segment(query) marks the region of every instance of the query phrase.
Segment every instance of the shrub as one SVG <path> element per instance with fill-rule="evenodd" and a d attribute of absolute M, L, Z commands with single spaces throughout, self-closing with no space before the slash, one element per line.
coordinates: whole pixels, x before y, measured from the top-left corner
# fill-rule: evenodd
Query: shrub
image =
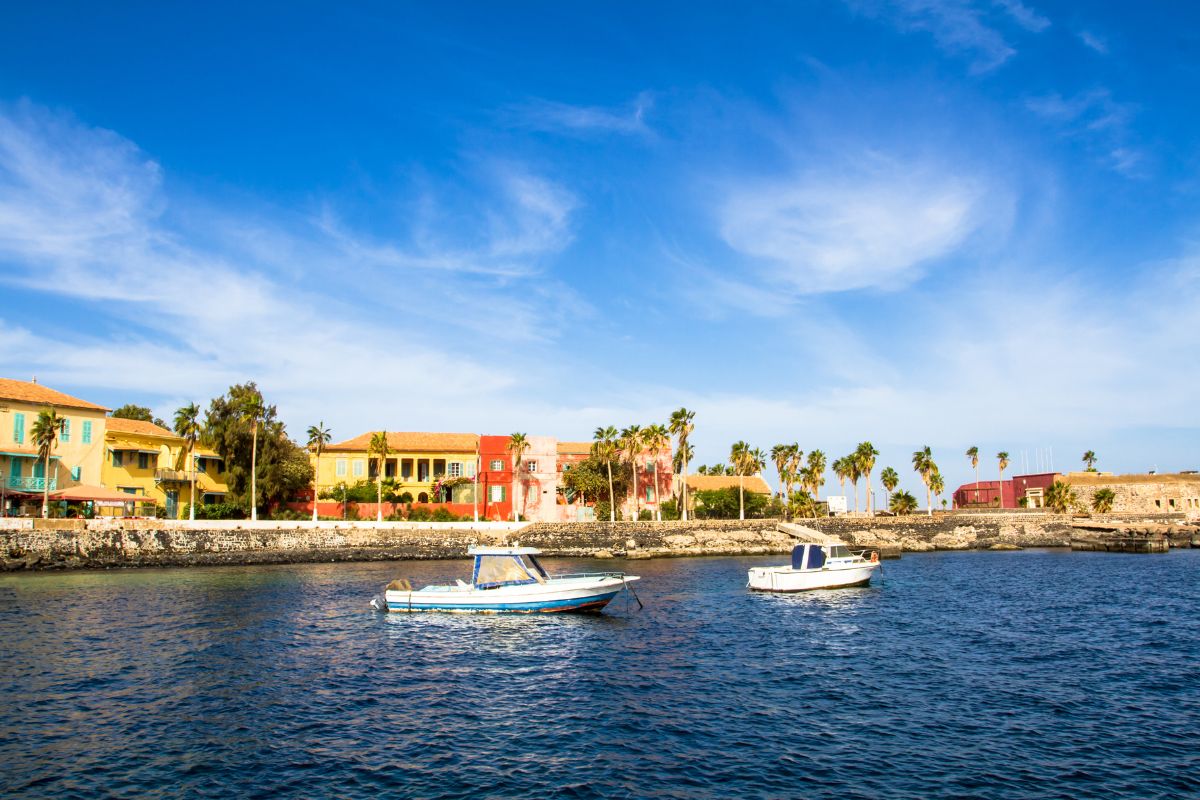
<path fill-rule="evenodd" d="M 407 516 L 408 521 L 431 521 L 433 515 L 431 513 L 428 508 L 422 506 L 412 507 L 410 505 Z"/>
<path fill-rule="evenodd" d="M 405 504 L 411 504 L 414 499 L 412 493 L 407 491 L 404 491 L 399 495 L 398 502 Z"/>
<path fill-rule="evenodd" d="M 235 505 L 231 503 L 217 503 L 213 504 L 196 505 L 195 518 L 205 520 L 215 520 L 246 519 L 247 511 L 239 505 Z M 185 505 L 185 512 L 188 510 Z"/>
<path fill-rule="evenodd" d="M 652 512 L 648 509 L 642 509 L 638 515 L 638 521 L 649 521 L 653 520 L 653 516 Z"/>
<path fill-rule="evenodd" d="M 669 520 L 680 520 L 679 501 L 677 497 L 673 496 L 661 504 L 661 516 L 664 521 Z"/>
<path fill-rule="evenodd" d="M 1115 492 L 1111 489 L 1107 488 L 1102 488 L 1095 491 L 1092 500 L 1092 507 L 1098 513 L 1107 513 L 1111 511 L 1116 498 Z"/>
<path fill-rule="evenodd" d="M 603 522 L 609 521 L 610 509 L 610 504 L 607 500 L 603 500 L 595 504 L 595 520 Z M 615 515 L 615 520 L 620 521 L 622 517 L 618 509 Z"/>
<path fill-rule="evenodd" d="M 432 511 L 431 520 L 437 522 L 455 522 L 460 521 L 460 517 L 442 506 Z"/>

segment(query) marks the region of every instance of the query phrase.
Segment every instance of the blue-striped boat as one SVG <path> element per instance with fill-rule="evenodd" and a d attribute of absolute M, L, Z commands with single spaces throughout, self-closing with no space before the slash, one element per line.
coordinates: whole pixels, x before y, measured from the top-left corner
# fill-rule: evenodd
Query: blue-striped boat
<path fill-rule="evenodd" d="M 537 559 L 540 552 L 535 547 L 471 547 L 468 552 L 474 559 L 471 583 L 459 581 L 451 585 L 432 585 L 414 590 L 407 580 L 391 581 L 382 597 L 371 601 L 375 608 L 392 612 L 536 613 L 600 611 L 621 591 L 640 578 L 619 572 L 549 575 Z"/>

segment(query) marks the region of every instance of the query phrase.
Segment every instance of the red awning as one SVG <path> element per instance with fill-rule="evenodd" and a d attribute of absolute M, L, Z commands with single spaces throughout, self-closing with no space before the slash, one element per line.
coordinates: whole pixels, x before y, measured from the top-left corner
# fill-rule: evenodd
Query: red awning
<path fill-rule="evenodd" d="M 59 500 L 110 502 L 125 502 L 158 503 L 154 498 L 141 495 L 135 495 L 119 491 L 93 486 L 82 485 L 50 492 L 49 498 Z"/>

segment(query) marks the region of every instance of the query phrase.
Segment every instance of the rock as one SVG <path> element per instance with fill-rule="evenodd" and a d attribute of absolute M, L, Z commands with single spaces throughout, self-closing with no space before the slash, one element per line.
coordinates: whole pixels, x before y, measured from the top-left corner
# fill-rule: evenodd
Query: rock
<path fill-rule="evenodd" d="M 607 549 L 596 550 L 593 554 L 593 558 L 608 559 L 614 558 L 614 554 L 609 550 Z"/>
<path fill-rule="evenodd" d="M 996 542 L 986 549 L 993 551 L 1018 551 L 1024 549 L 1017 545 L 1005 542 Z"/>

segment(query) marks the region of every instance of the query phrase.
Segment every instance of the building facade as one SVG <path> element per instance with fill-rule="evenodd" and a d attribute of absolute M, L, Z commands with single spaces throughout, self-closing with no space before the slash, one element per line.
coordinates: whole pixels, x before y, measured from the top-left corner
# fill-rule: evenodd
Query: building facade
<path fill-rule="evenodd" d="M 1006 481 L 986 481 L 964 483 L 953 494 L 955 508 L 1044 508 L 1047 491 L 1056 480 L 1071 484 L 1082 507 L 1091 509 L 1096 491 L 1109 488 L 1114 494 L 1112 511 L 1116 513 L 1181 513 L 1191 516 L 1200 516 L 1200 474 L 1193 472 L 1166 474 L 1151 473 L 1118 475 L 1096 472 L 1019 474 Z"/>
<path fill-rule="evenodd" d="M 191 473 L 187 460 L 186 442 L 172 431 L 146 421 L 110 418 L 106 421 L 105 446 L 101 486 L 150 501 L 164 509 L 167 518 L 176 519 L 188 516 L 187 508 L 191 500 Z M 195 501 L 199 506 L 222 502 L 229 490 L 223 460 L 212 450 L 198 445 L 194 452 L 195 484 Z"/>
<path fill-rule="evenodd" d="M 397 494 L 411 496 L 408 502 L 423 503 L 472 501 L 461 486 L 473 485 L 473 480 L 464 482 L 464 478 L 473 479 L 477 468 L 480 438 L 477 434 L 452 433 L 387 432 L 388 453 L 381 466 L 378 455 L 368 452 L 373 432 L 367 432 L 348 440 L 327 446 L 319 459 L 312 456 L 318 493 L 335 489 L 342 484 L 351 485 L 364 481 L 375 481 L 381 470 L 383 479 L 392 483 Z"/>

